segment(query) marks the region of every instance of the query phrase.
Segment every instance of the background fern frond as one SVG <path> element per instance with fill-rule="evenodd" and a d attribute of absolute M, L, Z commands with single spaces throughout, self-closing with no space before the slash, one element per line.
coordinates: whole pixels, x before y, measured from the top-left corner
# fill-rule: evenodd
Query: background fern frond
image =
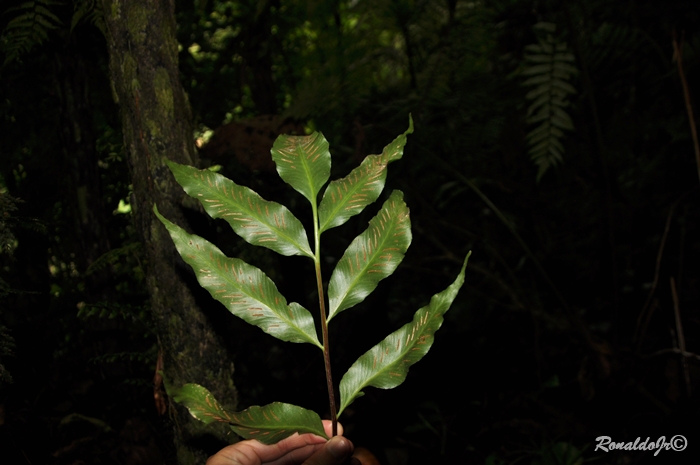
<path fill-rule="evenodd" d="M 98 28 L 104 36 L 106 29 L 102 9 L 96 4 L 96 0 L 74 0 L 74 11 L 71 22 L 70 31 L 72 32 L 76 26 L 82 22 L 86 22 L 91 24 Z"/>
<path fill-rule="evenodd" d="M 136 256 L 140 253 L 141 247 L 141 243 L 127 243 L 125 246 L 113 249 L 100 256 L 86 269 L 86 274 L 90 274 L 119 262 L 124 256 Z"/>
<path fill-rule="evenodd" d="M 5 55 L 4 65 L 16 60 L 22 55 L 29 52 L 34 46 L 42 43 L 48 39 L 49 31 L 57 29 L 63 25 L 62 21 L 49 9 L 53 6 L 63 5 L 62 2 L 51 0 L 37 0 L 25 2 L 18 6 L 7 9 L 4 14 L 16 13 L 16 16 L 9 21 L 0 38 L 0 49 Z"/>
<path fill-rule="evenodd" d="M 554 37 L 555 25 L 548 23 L 538 23 L 534 28 L 547 34 L 536 44 L 525 46 L 525 67 L 521 74 L 527 78 L 522 84 L 533 88 L 526 95 L 526 99 L 530 101 L 526 117 L 527 123 L 535 126 L 528 134 L 526 138 L 529 148 L 530 157 L 539 168 L 537 176 L 538 181 L 550 167 L 560 163 L 563 159 L 564 148 L 561 141 L 564 136 L 564 130 L 573 130 L 573 121 L 565 109 L 569 106 L 568 96 L 577 92 L 571 83 L 572 77 L 579 73 L 574 64 L 574 55 L 567 50 L 567 44 Z"/>

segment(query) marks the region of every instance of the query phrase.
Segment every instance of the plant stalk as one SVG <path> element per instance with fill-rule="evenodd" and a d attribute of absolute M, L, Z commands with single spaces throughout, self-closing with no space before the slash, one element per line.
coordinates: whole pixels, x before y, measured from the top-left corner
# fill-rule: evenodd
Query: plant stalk
<path fill-rule="evenodd" d="M 320 262 L 320 236 L 317 207 L 314 201 L 312 205 L 314 227 L 315 249 L 315 255 L 314 259 L 321 321 L 323 346 L 324 361 L 332 425 L 332 437 L 337 435 L 337 413 L 334 388 L 331 369 L 329 345 L 327 320 L 326 315 L 325 301 Z"/>
<path fill-rule="evenodd" d="M 694 149 L 698 171 L 698 175 L 700 178 L 700 143 L 698 140 L 698 134 L 697 132 L 690 93 L 687 81 L 684 72 L 682 61 L 682 43 L 679 43 L 674 28 L 673 35 L 673 40 L 674 54 L 677 62 L 679 75 L 684 93 L 684 98 L 688 115 L 691 135 L 693 142 Z"/>

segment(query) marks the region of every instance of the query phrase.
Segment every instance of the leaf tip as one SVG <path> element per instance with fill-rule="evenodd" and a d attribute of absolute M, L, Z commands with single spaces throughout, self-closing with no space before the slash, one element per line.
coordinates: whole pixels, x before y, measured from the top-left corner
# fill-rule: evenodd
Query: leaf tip
<path fill-rule="evenodd" d="M 467 254 L 465 258 L 461 269 L 461 273 L 464 273 L 467 266 L 467 264 L 472 253 L 471 249 Z"/>
<path fill-rule="evenodd" d="M 403 201 L 404 195 L 403 191 L 402 191 L 398 189 L 393 189 L 389 197 L 390 200 L 399 201 Z"/>

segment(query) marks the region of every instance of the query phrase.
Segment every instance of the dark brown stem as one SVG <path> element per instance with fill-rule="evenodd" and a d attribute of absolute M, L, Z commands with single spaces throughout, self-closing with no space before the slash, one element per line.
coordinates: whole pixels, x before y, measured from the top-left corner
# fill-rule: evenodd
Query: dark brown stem
<path fill-rule="evenodd" d="M 681 354 L 686 354 L 686 347 L 683 328 L 680 315 L 679 305 L 679 301 L 674 278 L 670 276 L 670 284 L 673 301 L 674 315 L 675 319 L 678 344 Z M 681 361 L 684 377 L 686 389 L 686 395 L 690 398 L 692 392 L 690 378 L 687 356 L 681 355 Z"/>
<path fill-rule="evenodd" d="M 337 420 L 335 396 L 331 370 L 329 346 L 327 321 L 326 316 L 325 301 L 322 282 L 320 263 L 317 259 L 315 265 L 321 318 L 323 345 L 324 360 L 330 408 L 332 424 L 332 436 L 337 436 Z"/>
<path fill-rule="evenodd" d="M 312 207 L 314 227 L 315 250 L 314 259 L 321 320 L 323 345 L 324 361 L 332 425 L 332 437 L 337 435 L 337 413 L 331 369 L 328 332 L 325 302 L 321 269 L 320 250 L 320 234 L 318 212 L 317 206 L 315 199 L 312 203 Z"/>
<path fill-rule="evenodd" d="M 637 349 L 639 349 L 643 340 L 652 314 L 655 307 L 650 307 L 651 302 L 657 287 L 659 279 L 661 263 L 666 242 L 670 228 L 672 217 L 675 209 L 678 204 L 678 200 L 672 204 L 667 217 L 665 227 L 662 236 L 657 256 L 654 276 L 651 288 L 641 312 L 638 317 L 635 332 L 635 338 L 637 341 Z M 647 309 L 649 312 L 647 315 Z"/>
<path fill-rule="evenodd" d="M 683 89 L 685 102 L 688 115 L 691 133 L 695 154 L 696 162 L 698 170 L 698 175 L 700 178 L 700 144 L 698 140 L 698 136 L 694 117 L 692 104 L 690 96 L 690 91 L 686 80 L 682 63 L 682 46 L 677 39 L 676 34 L 674 29 L 673 45 L 674 49 L 674 54 L 676 58 L 678 67 L 679 75 Z"/>
<path fill-rule="evenodd" d="M 640 350 L 643 341 L 650 321 L 653 313 L 656 307 L 655 305 L 651 306 L 653 297 L 657 288 L 660 276 L 660 270 L 663 253 L 669 232 L 673 215 L 676 208 L 685 197 L 697 189 L 697 187 L 683 194 L 671 204 L 667 217 L 664 229 L 657 254 L 654 276 L 650 290 L 644 305 L 637 319 L 634 336 L 637 350 Z"/>

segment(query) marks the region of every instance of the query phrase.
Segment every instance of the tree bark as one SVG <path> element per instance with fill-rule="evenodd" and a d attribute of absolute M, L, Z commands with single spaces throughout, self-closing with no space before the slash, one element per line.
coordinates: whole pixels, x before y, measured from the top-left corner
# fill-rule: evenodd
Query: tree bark
<path fill-rule="evenodd" d="M 172 386 L 178 387 L 190 382 L 205 385 L 226 407 L 235 408 L 236 393 L 232 378 L 233 365 L 231 356 L 226 350 L 204 311 L 198 306 L 193 293 L 197 288 L 189 267 L 183 264 L 166 230 L 153 214 L 152 208 L 155 203 L 164 216 L 187 229 L 187 225 L 181 206 L 192 205 L 165 165 L 165 159 L 192 165 L 196 164 L 191 115 L 187 98 L 179 80 L 174 0 L 102 0 L 110 62 L 110 71 L 114 96 L 121 109 L 125 149 L 130 166 L 133 188 L 132 212 L 135 225 L 142 236 L 147 260 L 147 284 L 151 299 L 150 303 L 161 350 L 165 377 Z M 202 447 L 208 434 L 224 439 L 225 429 L 221 428 L 215 433 L 195 420 L 180 406 L 169 402 L 169 416 L 172 420 L 176 460 L 178 464 L 203 463 L 210 452 Z"/>

